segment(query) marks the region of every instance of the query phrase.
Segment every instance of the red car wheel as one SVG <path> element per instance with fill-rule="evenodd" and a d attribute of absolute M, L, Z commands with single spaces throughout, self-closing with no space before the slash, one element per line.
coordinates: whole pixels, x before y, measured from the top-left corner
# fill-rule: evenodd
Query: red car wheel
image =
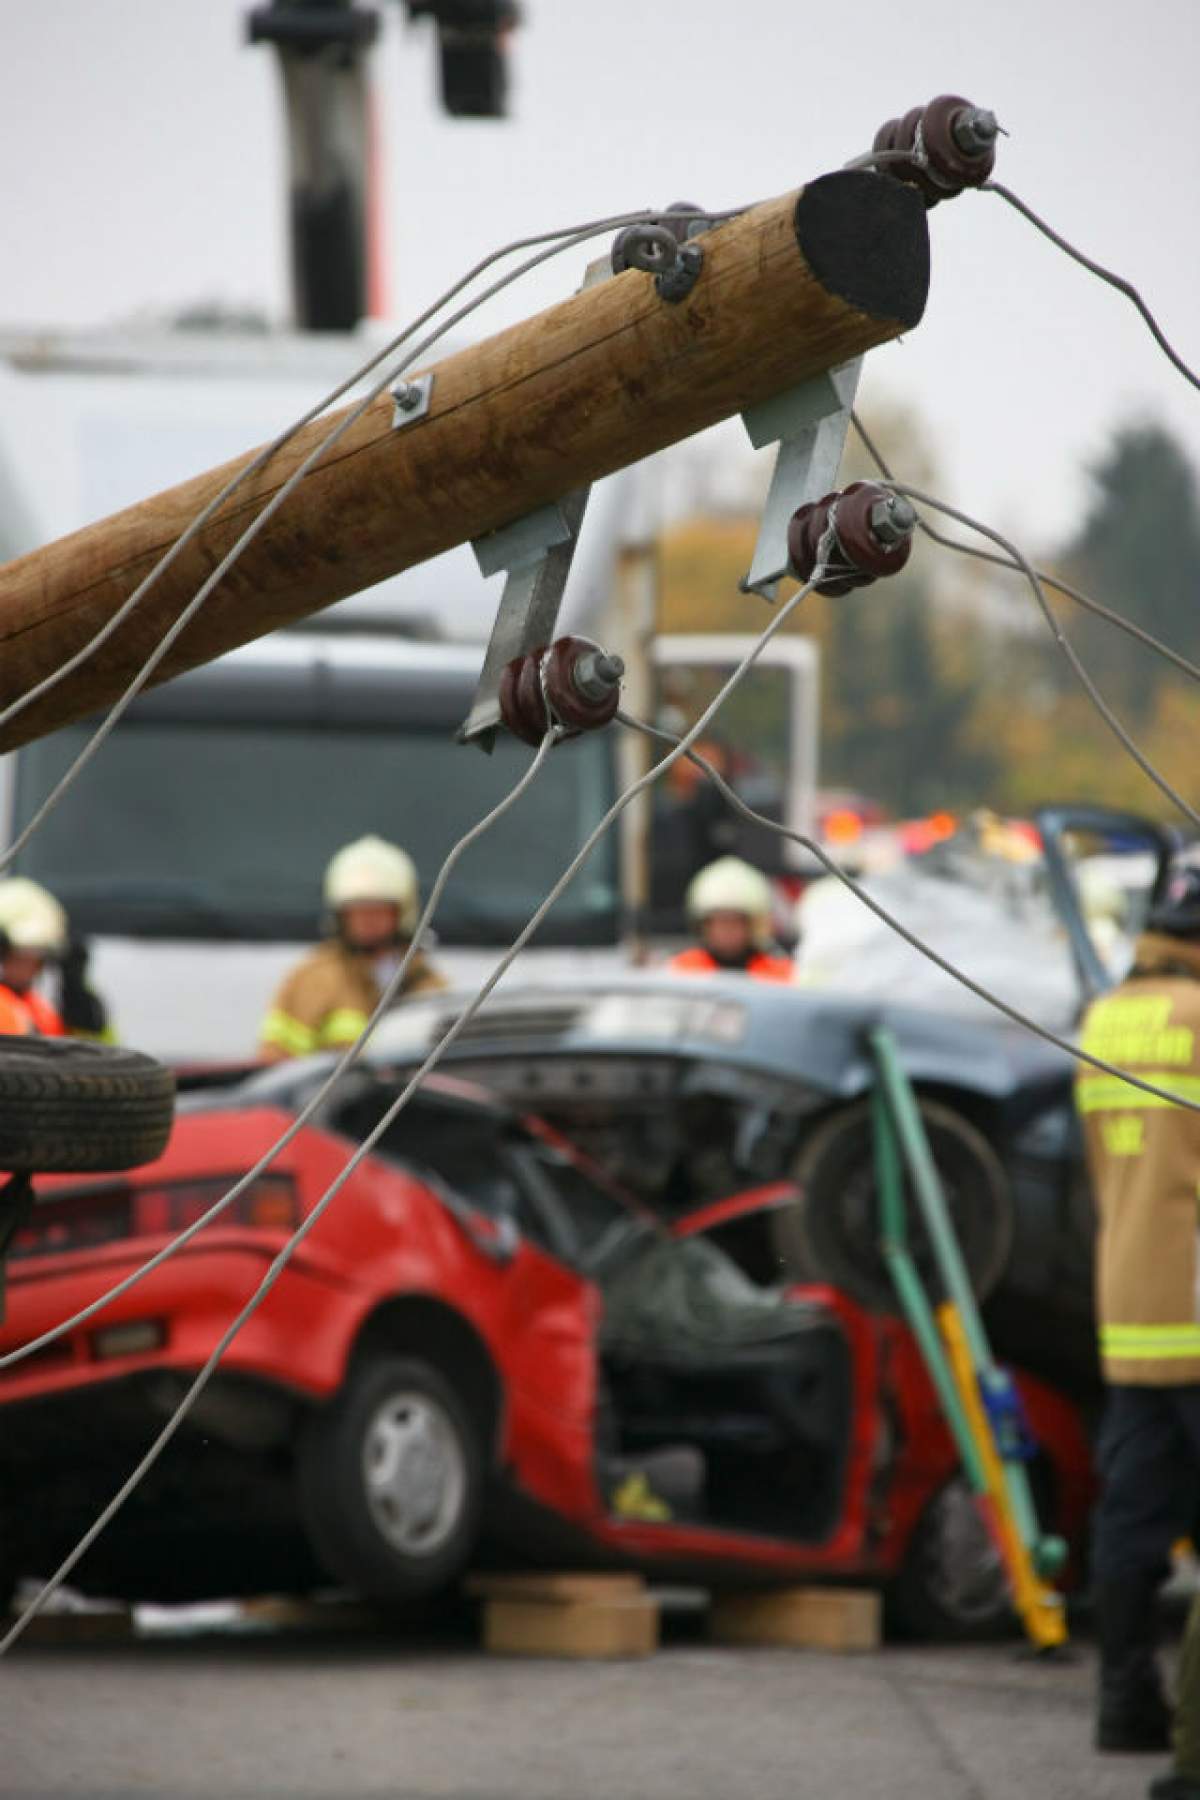
<path fill-rule="evenodd" d="M 420 1598 L 450 1582 L 464 1567 L 477 1537 L 482 1504 L 484 1456 L 468 1415 L 449 1381 L 435 1368 L 415 1360 L 379 1357 L 356 1366 L 339 1394 L 310 1418 L 300 1440 L 298 1460 L 299 1497 L 303 1519 L 316 1552 L 328 1569 L 365 1595 L 384 1602 Z"/>

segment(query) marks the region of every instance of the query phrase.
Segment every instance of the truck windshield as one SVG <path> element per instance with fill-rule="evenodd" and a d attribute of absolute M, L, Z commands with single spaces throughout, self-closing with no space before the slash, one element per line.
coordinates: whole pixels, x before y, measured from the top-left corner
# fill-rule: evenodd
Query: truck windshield
<path fill-rule="evenodd" d="M 425 893 L 452 844 L 506 794 L 527 766 L 533 752 L 503 737 L 491 757 L 455 744 L 445 733 L 402 729 L 262 727 L 224 722 L 130 721 L 121 726 L 32 838 L 19 867 L 59 895 L 80 932 L 161 937 L 296 940 L 318 934 L 321 871 L 336 848 L 369 831 L 401 844 L 417 863 Z M 531 790 L 460 860 L 433 924 L 440 941 L 450 944 L 503 945 L 515 935 L 613 797 L 610 753 L 602 734 L 555 748 Z M 615 834 L 608 834 L 547 921 L 537 943 L 614 943 L 619 935 Z M 25 824 L 85 742 L 91 728 L 80 724 L 34 742 L 16 756 L 15 822 Z"/>

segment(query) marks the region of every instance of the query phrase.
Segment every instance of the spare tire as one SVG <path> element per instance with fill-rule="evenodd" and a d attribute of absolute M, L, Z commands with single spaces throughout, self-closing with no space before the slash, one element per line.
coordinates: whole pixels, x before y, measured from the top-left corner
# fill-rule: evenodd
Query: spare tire
<path fill-rule="evenodd" d="M 149 1056 L 123 1048 L 64 1038 L 0 1035 L 0 1170 L 39 1173 L 125 1170 L 155 1160 L 166 1147 L 173 1119 L 175 1086 L 172 1072 Z"/>
<path fill-rule="evenodd" d="M 880 1248 L 879 1199 L 875 1176 L 870 1102 L 858 1102 L 827 1119 L 802 1146 L 790 1171 L 801 1192 L 797 1203 L 774 1216 L 776 1248 L 793 1279 L 827 1282 L 873 1311 L 899 1311 L 893 1282 Z M 984 1135 L 951 1108 L 925 1099 L 919 1107 L 975 1296 L 986 1299 L 1002 1276 L 1011 1252 L 1014 1222 L 1011 1190 L 1002 1164 Z M 906 1176 L 905 1202 L 912 1253 L 928 1291 L 942 1297 L 932 1249 Z"/>

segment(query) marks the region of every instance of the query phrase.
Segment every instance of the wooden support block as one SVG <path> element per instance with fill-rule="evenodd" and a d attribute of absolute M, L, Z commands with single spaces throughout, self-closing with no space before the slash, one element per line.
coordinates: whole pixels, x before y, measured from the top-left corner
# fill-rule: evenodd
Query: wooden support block
<path fill-rule="evenodd" d="M 874 1650 L 880 1646 L 882 1635 L 881 1595 L 871 1590 L 826 1588 L 792 1588 L 778 1591 L 722 1595 L 714 1599 L 710 1615 L 710 1636 L 718 1642 L 751 1646 L 798 1647 L 840 1652 Z"/>
<path fill-rule="evenodd" d="M 583 1573 L 530 1570 L 510 1573 L 481 1573 L 470 1576 L 464 1584 L 465 1591 L 470 1597 L 552 1603 L 583 1601 L 613 1601 L 638 1597 L 644 1593 L 644 1582 L 638 1574 Z"/>
<path fill-rule="evenodd" d="M 54 1611 L 42 1613 L 33 1618 L 23 1632 L 21 1642 L 25 1645 L 40 1644 L 69 1646 L 128 1641 L 135 1637 L 135 1625 L 132 1611 L 125 1608 L 106 1608 L 81 1611 Z M 17 1616 L 14 1612 L 10 1617 L 9 1624 Z"/>
<path fill-rule="evenodd" d="M 650 1595 L 633 1593 L 606 1600 L 569 1600 L 491 1599 L 486 1604 L 484 1618 L 484 1648 L 494 1654 L 568 1658 L 628 1658 L 649 1656 L 657 1649 L 659 1634 L 659 1604 Z"/>

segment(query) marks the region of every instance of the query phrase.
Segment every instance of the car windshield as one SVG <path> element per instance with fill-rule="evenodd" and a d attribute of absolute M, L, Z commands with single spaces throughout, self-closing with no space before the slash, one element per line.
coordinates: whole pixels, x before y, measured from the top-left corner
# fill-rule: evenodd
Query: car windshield
<path fill-rule="evenodd" d="M 62 899 L 80 931 L 199 938 L 299 939 L 320 929 L 320 872 L 338 846 L 371 831 L 398 842 L 415 858 L 425 892 L 456 840 L 506 795 L 530 761 L 529 750 L 503 737 L 490 757 L 431 731 L 243 725 L 220 721 L 131 721 L 119 728 L 34 836 L 19 865 Z M 550 757 L 530 791 L 462 858 L 433 923 L 440 939 L 451 944 L 506 944 L 523 924 L 611 799 L 611 769 L 603 740 L 598 735 L 563 745 Z M 609 834 L 546 922 L 541 942 L 603 943 L 616 940 L 615 838 Z M 40 740 L 19 753 L 15 799 L 17 826 L 26 823 L 86 741 L 91 727 L 79 724 Z"/>
<path fill-rule="evenodd" d="M 1051 1028 L 1070 1029 L 1079 1015 L 1081 992 L 1069 937 L 1053 899 L 1037 832 L 1021 823 L 981 814 L 970 820 L 950 839 L 863 880 L 864 889 L 907 928 L 975 981 Z M 885 994 L 890 1002 L 933 1007 L 960 1015 L 996 1017 L 995 1011 L 900 938 L 831 876 L 812 884 L 799 907 L 798 971 L 803 984 L 854 993 Z"/>
<path fill-rule="evenodd" d="M 1144 927 L 1159 864 L 1160 849 L 1157 840 L 1131 826 L 1068 826 L 1061 834 L 1060 845 L 1077 899 L 1079 915 L 1103 971 L 1114 983 L 1122 979 L 1132 964 L 1136 939 Z"/>

